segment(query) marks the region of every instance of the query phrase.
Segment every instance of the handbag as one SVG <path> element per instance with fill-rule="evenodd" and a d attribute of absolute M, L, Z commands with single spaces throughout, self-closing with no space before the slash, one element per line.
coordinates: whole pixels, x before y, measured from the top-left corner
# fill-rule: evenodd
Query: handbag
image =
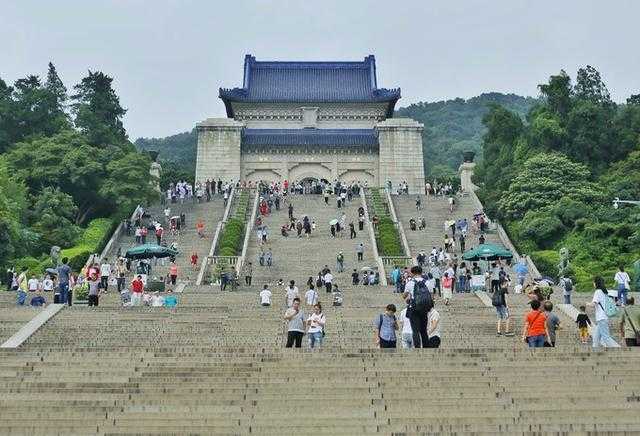
<path fill-rule="evenodd" d="M 637 330 L 632 321 L 631 318 L 627 312 L 625 308 L 624 310 L 624 314 L 627 318 L 631 326 L 633 331 L 634 331 L 636 344 L 638 346 L 640 346 L 640 332 Z"/>

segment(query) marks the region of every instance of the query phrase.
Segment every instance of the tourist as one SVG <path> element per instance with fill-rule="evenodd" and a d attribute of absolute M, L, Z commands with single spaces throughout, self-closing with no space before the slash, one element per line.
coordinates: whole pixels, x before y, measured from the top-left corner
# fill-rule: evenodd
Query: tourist
<path fill-rule="evenodd" d="M 288 286 L 285 290 L 285 298 L 286 296 L 285 302 L 287 306 L 288 307 L 292 307 L 293 303 L 293 302 L 297 297 L 299 300 L 299 291 L 297 286 L 295 286 L 295 281 L 291 280 Z"/>
<path fill-rule="evenodd" d="M 313 307 L 313 312 L 308 318 L 306 322 L 307 323 L 309 338 L 309 346 L 312 350 L 316 345 L 321 348 L 322 344 L 324 335 L 324 329 L 326 322 L 326 318 L 322 311 L 322 306 L 318 301 Z"/>
<path fill-rule="evenodd" d="M 392 282 L 395 286 L 395 292 L 400 294 L 403 290 L 403 284 L 401 272 L 400 268 L 396 265 L 394 265 L 394 267 L 391 273 L 391 278 Z"/>
<path fill-rule="evenodd" d="M 170 265 L 169 269 L 169 273 L 171 282 L 171 285 L 175 286 L 177 281 L 178 273 L 178 267 L 174 260 Z"/>
<path fill-rule="evenodd" d="M 111 265 L 106 257 L 100 267 L 100 285 L 101 289 L 103 289 L 105 293 L 108 291 L 109 280 L 111 273 Z"/>
<path fill-rule="evenodd" d="M 294 346 L 297 348 L 301 348 L 302 340 L 305 330 L 305 324 L 306 318 L 304 313 L 300 308 L 300 299 L 296 297 L 293 299 L 292 304 L 285 313 L 284 318 L 288 323 L 287 337 L 286 348 L 290 348 Z"/>
<path fill-rule="evenodd" d="M 273 254 L 271 248 L 268 248 L 264 255 L 264 260 L 266 264 L 267 267 L 271 267 L 273 264 Z"/>
<path fill-rule="evenodd" d="M 587 344 L 589 337 L 589 328 L 592 324 L 589 317 L 586 313 L 586 306 L 581 304 L 580 309 L 580 313 L 577 315 L 576 322 L 579 332 L 579 337 L 582 344 Z"/>
<path fill-rule="evenodd" d="M 497 316 L 497 335 L 500 336 L 503 334 L 506 336 L 513 336 L 514 334 L 510 329 L 510 315 L 506 297 L 508 293 L 508 286 L 504 280 L 499 287 L 498 291 L 492 295 L 492 305 L 496 308 Z M 504 327 L 504 333 L 502 330 Z"/>
<path fill-rule="evenodd" d="M 195 251 L 193 252 L 192 253 L 190 259 L 190 264 L 192 268 L 193 272 L 194 271 L 198 269 L 198 263 L 199 257 L 198 259 L 198 255 Z"/>
<path fill-rule="evenodd" d="M 615 273 L 614 279 L 617 285 L 618 295 L 618 301 L 621 306 L 625 306 L 627 300 L 627 296 L 630 289 L 630 278 L 627 272 L 625 272 L 624 267 L 620 264 L 618 272 Z"/>
<path fill-rule="evenodd" d="M 358 221 L 358 225 L 359 231 L 363 231 L 364 230 L 364 226 L 365 218 L 364 214 L 360 215 L 359 214 Z"/>
<path fill-rule="evenodd" d="M 355 230 L 355 226 L 353 222 L 351 222 L 349 223 L 350 235 L 350 239 L 354 239 L 356 238 L 357 234 Z"/>
<path fill-rule="evenodd" d="M 411 267 L 411 279 L 406 282 L 403 296 L 408 305 L 407 315 L 410 320 L 413 334 L 413 348 L 426 348 L 428 344 L 427 323 L 427 318 L 429 311 L 433 305 L 433 299 L 431 293 L 427 287 L 425 278 L 422 275 L 422 269 L 418 266 Z"/>
<path fill-rule="evenodd" d="M 485 244 L 486 239 L 485 238 L 484 234 L 480 234 L 479 239 L 479 243 L 480 245 Z"/>
<path fill-rule="evenodd" d="M 158 226 L 155 231 L 156 241 L 157 245 L 160 245 L 162 240 L 163 232 L 164 231 L 162 227 L 160 226 Z"/>
<path fill-rule="evenodd" d="M 435 308 L 435 304 L 428 313 L 427 320 L 427 328 L 428 342 L 426 348 L 439 348 L 441 343 L 441 338 L 440 317 L 439 312 Z"/>
<path fill-rule="evenodd" d="M 334 277 L 330 270 L 327 269 L 322 278 L 325 288 L 327 293 L 331 293 L 332 289 L 332 284 Z"/>
<path fill-rule="evenodd" d="M 364 248 L 364 243 L 360 242 L 356 247 L 357 260 L 359 261 L 363 261 L 363 257 L 365 246 Z"/>
<path fill-rule="evenodd" d="M 421 200 L 422 199 L 418 196 L 416 196 L 415 204 L 416 206 L 416 210 L 418 211 L 422 209 Z"/>
<path fill-rule="evenodd" d="M 98 306 L 99 302 L 99 298 L 101 283 L 101 281 L 96 274 L 90 276 L 87 280 L 88 286 L 88 306 Z"/>
<path fill-rule="evenodd" d="M 374 320 L 375 334 L 374 340 L 376 345 L 379 345 L 380 349 L 389 348 L 396 348 L 397 339 L 396 338 L 396 330 L 398 330 L 398 323 L 395 315 L 396 311 L 396 306 L 393 304 L 388 304 L 385 309 L 384 313 L 380 314 L 376 320 Z"/>
<path fill-rule="evenodd" d="M 401 337 L 402 345 L 402 349 L 408 349 L 412 348 L 413 344 L 413 332 L 411 326 L 411 322 L 407 315 L 407 309 L 410 307 L 408 306 L 401 311 L 399 316 L 399 320 L 402 325 Z"/>
<path fill-rule="evenodd" d="M 142 275 L 137 275 L 135 279 L 131 283 L 131 306 L 140 306 L 142 302 L 142 297 L 144 289 L 144 284 L 142 280 Z"/>
<path fill-rule="evenodd" d="M 54 283 L 50 275 L 47 274 L 44 278 L 42 282 L 42 290 L 46 292 L 52 292 L 54 288 Z"/>
<path fill-rule="evenodd" d="M 41 289 L 41 285 L 39 280 L 37 279 L 35 275 L 32 274 L 30 279 L 27 282 L 28 291 L 31 292 L 35 292 Z"/>
<path fill-rule="evenodd" d="M 305 302 L 307 306 L 311 308 L 312 307 L 319 301 L 319 295 L 312 283 L 309 287 L 309 288 L 305 294 Z"/>
<path fill-rule="evenodd" d="M 42 307 L 46 305 L 46 300 L 42 295 L 40 291 L 39 291 L 34 295 L 33 295 L 30 301 L 30 306 L 35 307 Z"/>
<path fill-rule="evenodd" d="M 337 272 L 339 273 L 344 271 L 344 256 L 342 251 L 340 251 L 337 256 L 336 259 Z"/>
<path fill-rule="evenodd" d="M 266 307 L 267 307 L 271 306 L 271 302 L 272 292 L 268 289 L 268 285 L 265 284 L 259 294 L 261 306 Z"/>
<path fill-rule="evenodd" d="M 554 313 L 552 312 L 553 308 L 553 303 L 550 301 L 545 301 L 544 306 L 545 313 L 546 317 L 546 326 L 548 334 L 548 340 L 544 342 L 544 347 L 555 347 L 556 339 L 556 334 L 557 330 L 561 328 L 560 318 Z"/>
<path fill-rule="evenodd" d="M 498 289 L 500 281 L 500 267 L 496 264 L 498 263 L 493 262 L 492 264 L 491 262 L 490 281 L 490 292 L 494 293 Z"/>
<path fill-rule="evenodd" d="M 163 302 L 164 307 L 171 308 L 176 308 L 178 303 L 177 298 L 175 294 L 174 295 L 172 289 L 167 289 L 167 294 L 164 298 L 164 304 Z"/>
<path fill-rule="evenodd" d="M 252 280 L 252 262 L 248 262 L 242 266 L 244 267 L 242 268 L 246 286 L 251 286 Z"/>
<path fill-rule="evenodd" d="M 123 258 L 119 258 L 116 264 L 115 270 L 116 274 L 116 278 L 117 290 L 119 293 L 123 290 L 125 283 L 125 279 L 127 271 L 125 262 Z"/>
<path fill-rule="evenodd" d="M 619 347 L 619 346 L 610 335 L 609 328 L 608 316 L 605 308 L 613 304 L 612 299 L 608 294 L 603 278 L 599 276 L 594 278 L 594 286 L 595 290 L 592 301 L 586 304 L 590 307 L 595 307 L 595 321 L 596 325 L 593 330 L 592 341 L 592 347 L 595 349 L 600 347 L 601 345 L 605 347 Z"/>
<path fill-rule="evenodd" d="M 624 339 L 626 347 L 631 347 L 640 346 L 640 307 L 636 306 L 634 297 L 632 296 L 627 298 L 625 307 L 624 307 L 620 322 L 620 334 Z"/>
<path fill-rule="evenodd" d="M 351 275 L 352 279 L 352 285 L 358 285 L 360 281 L 359 274 L 357 271 L 357 269 L 353 269 L 353 271 Z"/>
<path fill-rule="evenodd" d="M 532 300 L 530 303 L 532 310 L 525 315 L 522 337 L 523 341 L 527 342 L 530 348 L 544 347 L 545 339 L 550 342 L 546 324 L 546 315 L 539 310 L 541 303 L 537 300 Z"/>
<path fill-rule="evenodd" d="M 151 297 L 151 306 L 154 307 L 163 307 L 164 305 L 164 297 L 157 291 L 156 290 Z"/>
<path fill-rule="evenodd" d="M 441 279 L 442 273 L 440 267 L 436 264 L 434 264 L 430 269 L 430 273 L 433 278 L 435 282 L 435 290 L 437 290 L 438 296 L 442 297 L 441 284 Z"/>
<path fill-rule="evenodd" d="M 452 297 L 452 291 L 453 287 L 454 279 L 448 272 L 445 272 L 442 281 L 442 297 L 444 300 L 444 305 L 448 305 Z"/>
<path fill-rule="evenodd" d="M 571 304 L 571 296 L 573 288 L 573 283 L 570 277 L 565 277 L 567 276 L 562 275 L 559 280 L 558 286 L 561 288 L 563 292 L 564 304 Z M 521 279 L 518 279 L 519 284 Z"/>

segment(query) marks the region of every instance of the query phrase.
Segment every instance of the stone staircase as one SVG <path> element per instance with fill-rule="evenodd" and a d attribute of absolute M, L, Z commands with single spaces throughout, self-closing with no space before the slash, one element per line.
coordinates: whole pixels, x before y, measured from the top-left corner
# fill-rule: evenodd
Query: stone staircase
<path fill-rule="evenodd" d="M 156 205 L 146 210 L 150 217 L 145 219 L 145 223 L 154 218 L 163 223 L 165 231 L 163 238 L 169 246 L 175 241 L 180 254 L 175 258 L 179 273 L 178 281 L 195 282 L 199 269 L 193 269 L 190 263 L 191 256 L 194 251 L 199 255 L 199 263 L 208 255 L 211 245 L 216 226 L 223 216 L 225 207 L 222 197 L 216 194 L 210 202 L 195 203 L 191 200 L 187 200 L 182 204 L 178 203 L 170 204 L 171 216 L 180 216 L 183 212 L 186 216 L 186 222 L 178 235 L 170 235 L 169 225 L 165 223 L 164 206 Z M 111 251 L 108 255 L 111 262 L 115 261 L 118 250 L 124 255 L 128 249 L 135 246 L 135 237 L 133 233 L 129 236 L 123 233 L 113 245 Z M 156 262 L 152 261 L 152 268 L 151 277 L 165 277 L 170 263 L 167 259 Z M 201 217 L 205 224 L 205 239 L 198 236 L 195 226 L 197 222 Z M 150 231 L 147 237 L 147 243 L 156 243 L 156 237 Z M 133 277 L 134 267 L 127 280 L 130 281 Z"/>
<path fill-rule="evenodd" d="M 636 351 L 628 349 L 592 353 L 589 347 L 578 345 L 575 333 L 570 327 L 558 333 L 558 348 L 530 350 L 516 337 L 495 337 L 495 310 L 483 306 L 473 294 L 455 295 L 450 307 L 435 303 L 442 316 L 443 343 L 440 350 L 399 350 L 387 353 L 374 348 L 372 322 L 383 306 L 393 301 L 401 308 L 400 297 L 381 287 L 358 287 L 345 292 L 344 306 L 337 308 L 326 305 L 327 327 L 324 347 L 317 352 L 284 349 L 283 299 L 275 299 L 272 308 L 258 307 L 257 295 L 247 292 L 206 293 L 190 291 L 180 296 L 179 308 L 170 311 L 156 308 L 94 308 L 74 307 L 63 310 L 19 350 L 0 350 L 0 434 L 282 434 L 457 433 L 461 434 L 627 432 L 639 432 L 640 383 Z M 526 310 L 525 296 L 513 296 L 510 302 L 517 332 L 522 328 L 521 316 Z"/>
<path fill-rule="evenodd" d="M 290 232 L 288 237 L 283 237 L 280 232 L 281 226 L 288 223 L 288 203 L 281 206 L 278 212 L 274 207 L 270 215 L 262 218 L 269 229 L 268 242 L 260 247 L 255 230 L 250 238 L 246 262 L 253 262 L 253 290 L 260 290 L 263 284 L 272 284 L 283 278 L 286 284 L 290 280 L 295 280 L 297 285 L 302 292 L 309 277 L 314 277 L 314 282 L 320 270 L 327 264 L 335 278 L 334 282 L 341 288 L 351 288 L 351 274 L 354 268 L 360 273 L 363 267 L 375 268 L 377 264 L 375 260 L 366 226 L 362 232 L 358 231 L 358 208 L 361 204 L 358 196 L 338 210 L 334 199 L 330 198 L 329 205 L 325 205 L 322 195 L 306 194 L 304 195 L 289 195 L 289 201 L 294 207 L 294 217 L 301 218 L 307 214 L 311 221 L 315 221 L 317 226 L 309 238 L 304 237 L 304 231 L 299 239 L 295 230 Z M 333 219 L 339 219 L 343 211 L 346 215 L 347 228 L 342 233 L 342 238 L 331 238 L 329 222 Z M 271 248 L 273 255 L 273 263 L 272 267 L 260 266 L 258 261 L 261 248 Z M 338 273 L 336 267 L 336 257 L 339 251 L 343 251 L 345 272 Z M 358 263 L 355 248 L 360 241 L 365 244 L 364 261 Z M 348 225 L 351 221 L 355 224 L 357 235 L 356 239 L 350 239 Z"/>

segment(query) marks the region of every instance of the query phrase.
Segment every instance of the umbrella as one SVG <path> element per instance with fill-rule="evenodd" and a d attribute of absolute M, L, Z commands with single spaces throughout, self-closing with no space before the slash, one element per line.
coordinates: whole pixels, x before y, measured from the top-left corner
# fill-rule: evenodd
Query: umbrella
<path fill-rule="evenodd" d="M 127 250 L 125 258 L 136 259 L 162 258 L 169 257 L 174 257 L 179 254 L 178 251 L 167 247 L 154 244 L 143 244 Z"/>
<path fill-rule="evenodd" d="M 330 225 L 334 225 L 338 224 L 339 220 L 338 219 L 334 219 L 330 221 L 329 224 Z"/>
<path fill-rule="evenodd" d="M 57 269 L 55 268 L 48 268 L 44 271 L 48 274 L 57 275 L 58 273 Z"/>
<path fill-rule="evenodd" d="M 373 271 L 373 268 L 369 267 L 364 267 L 360 270 L 363 272 L 368 271 Z"/>
<path fill-rule="evenodd" d="M 516 274 L 521 275 L 526 275 L 528 272 L 528 267 L 523 263 L 519 263 L 515 265 L 513 269 Z"/>
<path fill-rule="evenodd" d="M 480 245 L 468 251 L 463 254 L 463 259 L 468 261 L 489 260 L 506 259 L 510 259 L 514 256 L 511 252 L 503 247 L 492 244 L 480 244 Z"/>
<path fill-rule="evenodd" d="M 455 224 L 455 221 L 453 220 L 446 220 L 448 221 L 444 221 L 446 222 L 444 223 L 446 227 L 450 227 Z"/>

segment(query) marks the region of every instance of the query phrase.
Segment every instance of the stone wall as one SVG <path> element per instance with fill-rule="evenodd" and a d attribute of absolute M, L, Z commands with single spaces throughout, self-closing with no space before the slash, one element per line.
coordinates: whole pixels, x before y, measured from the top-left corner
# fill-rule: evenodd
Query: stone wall
<path fill-rule="evenodd" d="M 219 178 L 225 181 L 236 181 L 240 179 L 241 157 L 241 134 L 244 124 L 233 119 L 221 118 L 210 118 L 196 125 L 198 134 L 196 170 L 196 180 L 205 180 L 209 178 Z"/>
<path fill-rule="evenodd" d="M 422 133 L 424 125 L 408 118 L 393 118 L 377 123 L 375 127 L 379 135 L 379 174 L 380 186 L 386 186 L 387 181 L 391 181 L 394 190 L 403 180 L 409 184 L 409 193 L 424 193 L 424 171 L 422 147 Z"/>

